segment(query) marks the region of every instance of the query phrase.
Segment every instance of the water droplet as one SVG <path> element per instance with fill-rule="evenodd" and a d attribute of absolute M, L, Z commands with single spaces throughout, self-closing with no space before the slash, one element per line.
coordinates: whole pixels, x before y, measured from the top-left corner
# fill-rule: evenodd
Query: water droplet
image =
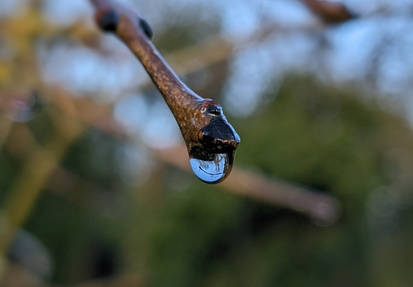
<path fill-rule="evenodd" d="M 225 153 L 218 153 L 214 155 L 213 160 L 203 160 L 192 157 L 190 159 L 190 164 L 193 171 L 196 176 L 201 180 L 207 183 L 217 183 L 224 179 L 228 175 L 232 168 L 233 155 Z"/>

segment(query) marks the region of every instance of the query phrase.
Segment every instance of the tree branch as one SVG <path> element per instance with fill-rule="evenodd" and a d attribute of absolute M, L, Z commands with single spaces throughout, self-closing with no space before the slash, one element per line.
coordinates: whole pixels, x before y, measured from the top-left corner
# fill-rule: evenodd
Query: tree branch
<path fill-rule="evenodd" d="M 98 25 L 103 31 L 115 33 L 128 47 L 139 60 L 160 92 L 176 120 L 186 144 L 188 152 L 195 163 L 204 162 L 216 163 L 220 159 L 224 167 L 216 176 L 209 176 L 208 172 L 200 168 L 195 168 L 198 178 L 207 183 L 216 183 L 225 179 L 229 174 L 231 170 L 235 151 L 240 141 L 240 137 L 229 123 L 224 115 L 221 107 L 213 100 L 200 97 L 183 83 L 151 42 L 152 32 L 147 22 L 132 11 L 121 6 L 110 0 L 90 0 L 96 9 L 95 18 Z"/>

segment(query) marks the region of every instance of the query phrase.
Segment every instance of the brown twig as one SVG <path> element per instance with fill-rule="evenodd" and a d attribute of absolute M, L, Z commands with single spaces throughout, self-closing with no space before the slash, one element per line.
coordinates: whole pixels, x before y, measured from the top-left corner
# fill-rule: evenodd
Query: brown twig
<path fill-rule="evenodd" d="M 356 17 L 353 13 L 348 10 L 344 4 L 332 2 L 321 0 L 298 0 L 308 7 L 308 8 L 324 22 L 326 23 L 333 24 L 341 23 L 347 21 Z"/>
<path fill-rule="evenodd" d="M 233 155 L 240 141 L 240 137 L 226 119 L 220 106 L 216 104 L 214 100 L 200 97 L 190 89 L 181 81 L 156 48 L 151 41 L 152 32 L 147 22 L 132 11 L 110 0 L 90 0 L 95 8 L 95 18 L 98 25 L 103 31 L 115 33 L 139 60 L 160 92 L 175 118 L 181 131 L 191 158 L 204 162 L 216 163 L 220 159 L 226 159 L 225 167 L 217 177 L 199 176 L 200 179 L 208 183 L 217 183 L 229 176 L 232 166 Z M 204 171 L 201 167 L 197 171 Z M 209 173 L 205 171 L 204 175 Z"/>

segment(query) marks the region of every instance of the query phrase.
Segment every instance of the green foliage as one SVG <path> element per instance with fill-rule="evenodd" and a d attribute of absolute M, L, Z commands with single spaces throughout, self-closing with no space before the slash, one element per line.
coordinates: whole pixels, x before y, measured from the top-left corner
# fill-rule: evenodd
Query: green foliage
<path fill-rule="evenodd" d="M 0 150 L 0 190 L 4 192 L 0 192 L 0 202 L 4 202 L 3 201 L 7 195 L 7 191 L 10 187 L 14 180 L 18 175 L 21 168 L 21 162 L 8 152 L 4 150 Z"/>
<path fill-rule="evenodd" d="M 342 196 L 344 200 L 349 200 L 349 208 L 364 200 L 369 191 L 387 181 L 387 177 L 382 168 L 385 159 L 382 152 L 377 144 L 377 135 L 386 131 L 379 125 L 383 118 L 382 111 L 374 102 L 361 100 L 357 94 L 329 87 L 322 86 L 309 79 L 291 78 L 281 88 L 274 101 L 252 119 L 239 124 L 241 134 L 246 135 L 243 143 L 240 147 L 238 159 L 242 165 L 256 167 L 270 175 L 274 175 L 289 180 L 307 185 Z"/>
<path fill-rule="evenodd" d="M 74 172 L 77 175 L 84 179 L 96 182 L 98 186 L 104 187 L 109 190 L 113 190 L 120 187 L 120 178 L 118 166 L 116 160 L 117 145 L 121 143 L 112 137 L 103 134 L 95 130 L 91 129 L 83 136 L 79 138 L 77 142 L 73 144 L 67 153 L 63 162 L 63 166 Z"/>
<path fill-rule="evenodd" d="M 89 205 L 79 205 L 79 203 L 68 201 L 49 193 L 45 193 L 38 201 L 31 217 L 27 224 L 28 230 L 32 231 L 41 241 L 47 248 L 51 252 L 54 265 L 53 281 L 58 282 L 72 283 L 89 279 L 93 275 L 94 269 L 93 260 L 94 252 L 99 245 L 104 243 L 113 241 L 113 236 L 110 234 L 112 222 L 99 213 Z"/>

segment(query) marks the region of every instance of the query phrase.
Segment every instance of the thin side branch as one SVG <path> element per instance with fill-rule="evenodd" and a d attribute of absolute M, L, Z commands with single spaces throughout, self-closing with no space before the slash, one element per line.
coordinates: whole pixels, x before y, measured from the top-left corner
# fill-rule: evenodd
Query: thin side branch
<path fill-rule="evenodd" d="M 239 168 L 234 167 L 231 176 L 225 181 L 218 185 L 232 193 L 250 198 L 272 205 L 278 206 L 289 209 L 308 216 L 318 221 L 322 224 L 332 224 L 338 219 L 341 209 L 339 201 L 333 197 L 329 195 L 314 191 L 285 182 L 267 178 L 259 174 Z M 190 172 L 189 168 L 187 164 L 188 156 L 183 146 L 177 146 L 175 147 L 158 150 L 152 149 L 153 154 L 161 161 L 186 171 Z"/>
<path fill-rule="evenodd" d="M 325 23 L 334 24 L 341 23 L 347 21 L 356 17 L 353 13 L 348 10 L 345 5 L 340 3 L 332 2 L 321 0 L 298 0 L 306 6 Z"/>

